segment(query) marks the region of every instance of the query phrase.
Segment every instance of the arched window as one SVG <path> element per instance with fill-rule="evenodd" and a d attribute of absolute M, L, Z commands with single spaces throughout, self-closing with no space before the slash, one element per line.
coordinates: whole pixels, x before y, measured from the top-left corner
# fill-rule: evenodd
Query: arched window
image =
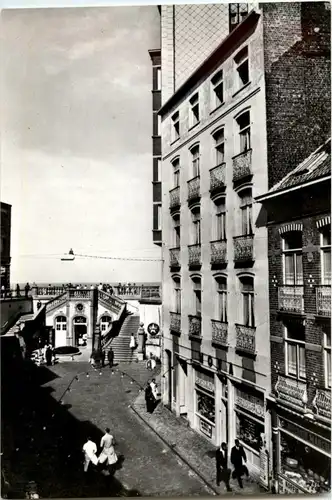
<path fill-rule="evenodd" d="M 241 227 L 242 231 L 241 236 L 249 235 L 253 235 L 252 212 L 252 188 L 247 188 L 239 192 L 240 201 L 241 219 Z"/>
<path fill-rule="evenodd" d="M 192 218 L 192 241 L 194 245 L 200 245 L 201 243 L 201 223 L 200 208 L 201 207 L 197 206 L 192 208 L 191 212 Z"/>
<path fill-rule="evenodd" d="M 179 158 L 175 158 L 172 163 L 173 169 L 173 188 L 179 187 L 180 185 L 180 160 Z"/>
<path fill-rule="evenodd" d="M 254 279 L 251 277 L 241 277 L 240 280 L 241 285 L 242 305 L 242 310 L 243 314 L 242 323 L 245 326 L 251 327 L 255 327 L 255 321 L 254 298 Z"/>
<path fill-rule="evenodd" d="M 226 241 L 226 208 L 225 197 L 214 200 L 215 208 L 215 222 L 214 229 L 213 240 L 218 241 Z"/>
<path fill-rule="evenodd" d="M 217 319 L 223 323 L 227 323 L 227 281 L 226 277 L 217 277 L 216 279 L 217 291 Z"/>
<path fill-rule="evenodd" d="M 200 176 L 200 150 L 199 145 L 195 145 L 190 151 L 192 156 L 192 166 L 193 178 Z"/>
<path fill-rule="evenodd" d="M 181 281 L 180 277 L 173 277 L 173 292 L 174 292 L 173 296 L 173 300 L 174 312 L 180 314 L 181 312 Z"/>
<path fill-rule="evenodd" d="M 100 329 L 102 332 L 107 330 L 109 327 L 112 321 L 112 320 L 111 316 L 105 315 L 100 318 Z"/>
<path fill-rule="evenodd" d="M 56 325 L 56 330 L 58 331 L 62 330 L 63 331 L 67 330 L 67 319 L 65 316 L 61 315 L 61 316 L 56 317 L 55 321 Z"/>
<path fill-rule="evenodd" d="M 213 138 L 215 142 L 215 164 L 216 166 L 220 165 L 224 163 L 225 155 L 224 132 L 224 128 L 220 129 L 214 133 Z"/>
<path fill-rule="evenodd" d="M 292 231 L 283 235 L 283 249 L 284 285 L 296 286 L 294 285 L 303 286 L 303 274 L 302 251 L 302 231 Z"/>
<path fill-rule="evenodd" d="M 179 214 L 174 214 L 172 218 L 173 224 L 173 230 L 174 228 L 173 235 L 173 245 L 175 248 L 179 248 L 180 246 L 180 214 L 178 213 Z"/>
<path fill-rule="evenodd" d="M 250 114 L 249 110 L 241 114 L 236 120 L 238 128 L 239 149 L 239 153 L 243 153 L 251 149 L 251 139 L 250 118 Z"/>
<path fill-rule="evenodd" d="M 195 315 L 197 316 L 201 316 L 201 278 L 199 277 L 194 277 L 193 279 L 192 277 L 193 285 L 193 293 L 194 303 Z"/>
<path fill-rule="evenodd" d="M 327 225 L 321 228 L 320 240 L 321 252 L 321 281 L 323 285 L 331 285 L 331 225 Z"/>

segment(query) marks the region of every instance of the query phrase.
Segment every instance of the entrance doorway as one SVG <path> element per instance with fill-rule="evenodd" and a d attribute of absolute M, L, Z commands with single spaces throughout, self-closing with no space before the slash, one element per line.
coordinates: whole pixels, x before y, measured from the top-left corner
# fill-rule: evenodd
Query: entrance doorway
<path fill-rule="evenodd" d="M 85 317 L 83 316 L 79 316 L 74 318 L 73 323 L 74 336 L 75 346 L 79 347 L 86 346 L 87 344 L 87 321 Z"/>

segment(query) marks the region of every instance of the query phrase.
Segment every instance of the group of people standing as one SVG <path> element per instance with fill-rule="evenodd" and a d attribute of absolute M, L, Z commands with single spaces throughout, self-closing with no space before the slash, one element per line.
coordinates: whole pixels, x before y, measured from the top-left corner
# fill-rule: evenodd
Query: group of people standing
<path fill-rule="evenodd" d="M 231 449 L 230 461 L 234 467 L 233 474 L 228 466 L 228 450 L 227 445 L 224 441 L 216 452 L 216 470 L 217 468 L 216 480 L 217 486 L 220 486 L 220 482 L 224 482 L 228 491 L 232 491 L 230 485 L 230 478 L 232 474 L 233 479 L 237 479 L 240 488 L 243 488 L 242 476 L 244 475 L 249 476 L 248 468 L 244 465 L 247 461 L 246 454 L 243 447 L 240 443 L 238 439 L 235 439 L 235 446 Z"/>
<path fill-rule="evenodd" d="M 110 429 L 106 427 L 104 436 L 101 438 L 100 445 L 101 451 L 98 458 L 97 455 L 97 446 L 95 442 L 89 437 L 83 447 L 84 459 L 84 470 L 85 474 L 88 470 L 91 462 L 94 466 L 103 465 L 101 466 L 108 466 L 108 471 L 105 471 L 104 467 L 103 467 L 102 471 L 108 475 L 115 472 L 116 463 L 118 462 L 118 458 L 115 451 L 115 442 L 114 438 L 110 433 Z"/>

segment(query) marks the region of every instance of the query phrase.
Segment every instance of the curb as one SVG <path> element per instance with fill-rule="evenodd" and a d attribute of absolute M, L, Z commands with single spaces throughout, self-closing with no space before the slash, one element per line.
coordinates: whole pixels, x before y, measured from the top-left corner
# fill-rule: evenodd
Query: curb
<path fill-rule="evenodd" d="M 130 405 L 130 407 L 135 414 L 141 419 L 141 421 L 145 423 L 158 437 L 180 460 L 185 463 L 186 466 L 198 476 L 198 477 L 212 493 L 215 496 L 219 496 L 220 494 L 201 474 L 198 470 L 191 465 L 180 453 L 176 450 L 151 426 L 149 422 L 146 421 L 134 407 L 134 406 Z"/>

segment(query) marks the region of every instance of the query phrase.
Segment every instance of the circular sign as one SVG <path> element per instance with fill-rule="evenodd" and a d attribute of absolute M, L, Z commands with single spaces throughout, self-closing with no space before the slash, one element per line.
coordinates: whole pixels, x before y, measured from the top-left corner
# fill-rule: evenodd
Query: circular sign
<path fill-rule="evenodd" d="M 159 332 L 160 330 L 159 325 L 155 323 L 152 323 L 148 325 L 147 329 L 148 333 L 152 336 L 156 336 Z"/>
<path fill-rule="evenodd" d="M 83 304 L 80 303 L 76 305 L 76 309 L 78 312 L 82 312 L 84 309 L 84 308 Z"/>

